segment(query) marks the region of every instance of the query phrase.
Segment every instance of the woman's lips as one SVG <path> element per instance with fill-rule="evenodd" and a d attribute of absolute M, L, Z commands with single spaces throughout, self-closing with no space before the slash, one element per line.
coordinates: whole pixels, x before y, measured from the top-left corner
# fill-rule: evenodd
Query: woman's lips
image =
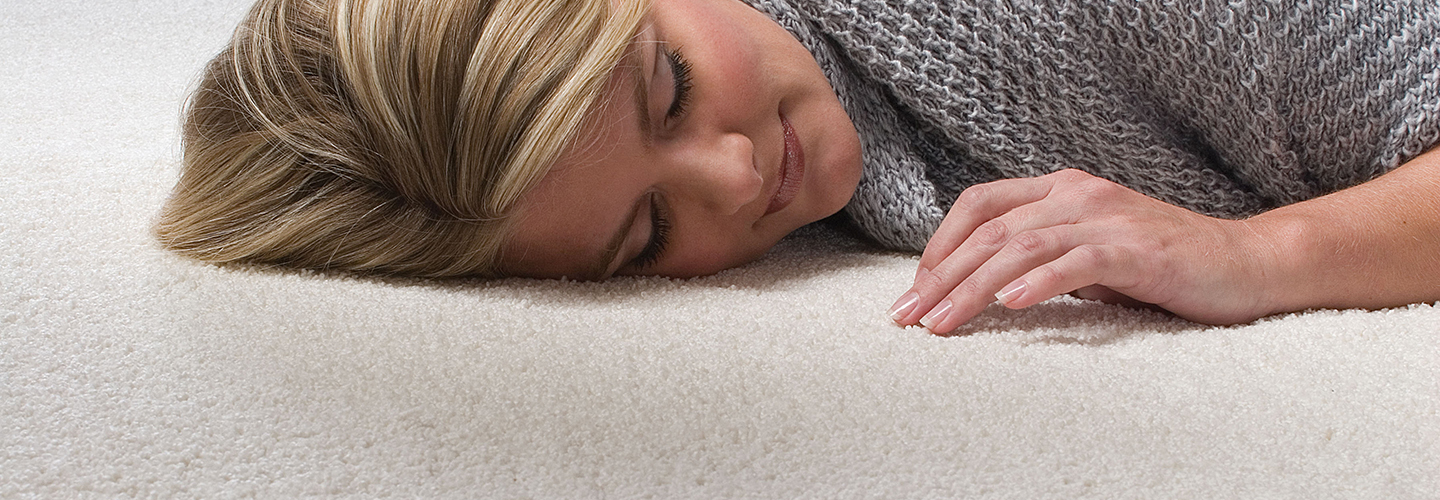
<path fill-rule="evenodd" d="M 766 211 L 766 215 L 782 210 L 791 203 L 800 189 L 804 174 L 804 151 L 789 120 L 782 115 L 780 116 L 783 132 L 784 153 L 778 173 L 778 189 L 772 198 Z"/>

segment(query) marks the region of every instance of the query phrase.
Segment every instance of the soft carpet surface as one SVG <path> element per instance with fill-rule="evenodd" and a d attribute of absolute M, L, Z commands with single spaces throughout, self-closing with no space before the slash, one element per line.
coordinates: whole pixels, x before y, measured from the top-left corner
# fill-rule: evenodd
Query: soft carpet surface
<path fill-rule="evenodd" d="M 1229 328 L 1205 327 L 1155 313 L 1062 298 L 1020 312 L 993 307 L 956 336 L 942 338 L 889 323 L 884 310 L 908 285 L 915 257 L 874 251 L 833 232 L 809 231 L 752 265 L 701 280 L 623 279 L 599 284 L 549 281 L 431 282 L 208 266 L 166 254 L 151 241 L 147 229 L 178 173 L 178 112 L 204 61 L 219 50 L 246 7 L 243 1 L 146 0 L 101 3 L 66 1 L 0 3 L 0 404 L 0 497 L 277 497 L 312 496 L 502 498 L 917 498 L 1436 498 L 1440 491 L 1440 310 L 1425 304 L 1379 311 L 1311 311 Z"/>

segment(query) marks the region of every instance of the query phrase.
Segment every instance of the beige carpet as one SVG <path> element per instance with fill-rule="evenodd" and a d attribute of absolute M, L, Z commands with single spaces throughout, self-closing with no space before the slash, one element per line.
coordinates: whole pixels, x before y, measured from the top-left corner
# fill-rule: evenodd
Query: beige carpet
<path fill-rule="evenodd" d="M 1204 327 L 1157 314 L 1065 298 L 1019 312 L 993 308 L 955 337 L 941 338 L 890 324 L 884 310 L 907 287 L 914 257 L 871 251 L 840 235 L 813 230 L 749 267 L 698 280 L 633 279 L 597 284 L 537 281 L 437 283 L 211 267 L 167 255 L 152 244 L 146 230 L 177 174 L 177 120 L 186 90 L 242 13 L 244 2 L 84 1 L 0 3 L 0 347 L 0 498 L 136 497 L 275 498 L 299 496 L 509 498 L 1434 498 L 1440 493 L 1440 311 L 1428 304 L 1381 311 L 1313 311 L 1231 328 Z"/>

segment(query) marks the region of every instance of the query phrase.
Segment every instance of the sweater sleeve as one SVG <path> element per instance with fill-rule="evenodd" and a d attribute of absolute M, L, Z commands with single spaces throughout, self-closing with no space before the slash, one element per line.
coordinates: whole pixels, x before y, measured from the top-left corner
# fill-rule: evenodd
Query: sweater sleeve
<path fill-rule="evenodd" d="M 900 108 L 942 131 L 957 149 L 1005 176 L 1031 176 L 1068 167 L 1082 168 L 1172 203 L 1215 215 L 1240 216 L 1322 195 L 1378 176 L 1433 146 L 1440 137 L 1440 91 L 1437 55 L 1440 8 L 1434 1 L 1360 2 L 1333 0 L 1228 1 L 1146 0 L 1115 2 L 964 0 L 806 0 L 803 7 L 871 80 L 885 87 Z"/>
<path fill-rule="evenodd" d="M 1103 71 L 1117 78 L 1138 106 L 1151 107 L 1183 129 L 1196 131 L 1196 138 L 1216 155 L 1218 164 L 1262 194 L 1271 206 L 1289 204 L 1358 184 L 1380 175 L 1427 150 L 1440 138 L 1440 32 L 1440 5 L 1432 1 L 1338 2 L 1288 1 L 1138 2 L 1088 8 L 1077 20 L 1079 25 L 1108 27 L 1088 34 L 1097 52 L 1113 55 L 1099 61 Z"/>

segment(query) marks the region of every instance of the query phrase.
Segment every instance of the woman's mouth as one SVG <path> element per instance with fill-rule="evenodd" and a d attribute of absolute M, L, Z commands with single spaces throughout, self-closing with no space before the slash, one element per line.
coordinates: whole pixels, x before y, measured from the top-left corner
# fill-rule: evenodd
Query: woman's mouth
<path fill-rule="evenodd" d="M 783 133 L 784 143 L 783 157 L 777 176 L 778 187 L 767 208 L 766 215 L 782 210 L 792 202 L 800 188 L 804 173 L 804 152 L 792 126 L 785 115 L 780 116 Z"/>

